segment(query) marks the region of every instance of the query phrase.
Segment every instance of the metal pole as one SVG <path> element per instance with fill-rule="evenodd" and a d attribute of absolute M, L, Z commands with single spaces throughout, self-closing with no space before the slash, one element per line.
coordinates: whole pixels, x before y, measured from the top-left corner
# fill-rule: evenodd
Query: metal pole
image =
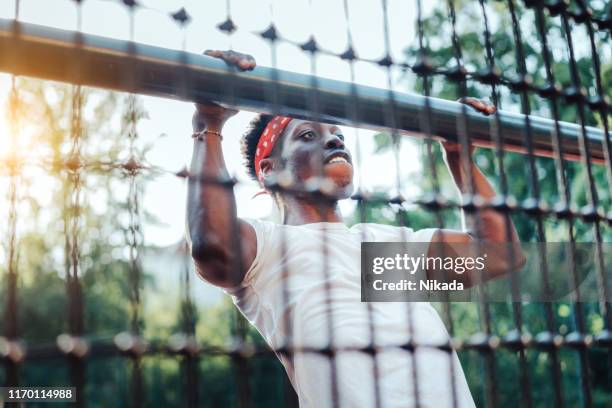
<path fill-rule="evenodd" d="M 308 95 L 311 90 L 312 76 L 278 70 L 273 76 L 272 68 L 260 67 L 250 72 L 232 72 L 231 89 L 227 89 L 229 68 L 221 61 L 201 55 L 87 34 L 80 34 L 80 47 L 76 47 L 77 32 L 63 30 L 0 18 L 0 53 L 4 56 L 0 61 L 0 71 L 14 74 L 64 82 L 73 82 L 78 77 L 81 85 L 189 101 L 213 100 L 232 104 L 240 109 L 261 112 L 271 112 L 278 109 L 267 97 L 272 78 L 278 78 L 279 113 L 302 118 L 313 118 Z M 388 90 L 317 77 L 317 89 L 320 108 L 317 117 L 321 120 L 350 126 L 351 122 L 346 102 L 350 98 L 357 98 L 359 123 L 365 128 L 384 131 L 388 130 Z M 426 98 L 432 120 L 430 133 L 442 139 L 457 140 L 457 122 L 462 114 L 462 105 L 455 102 L 408 93 L 395 93 L 395 125 L 404 132 L 418 136 L 422 135 L 420 116 L 426 108 Z M 524 138 L 525 115 L 501 111 L 498 122 L 504 135 L 504 149 L 525 153 Z M 533 149 L 535 155 L 553 157 L 552 136 L 555 131 L 555 121 L 530 115 Z M 493 129 L 498 125 L 494 117 L 487 117 L 468 109 L 467 114 L 470 125 L 470 138 L 475 146 L 494 147 Z M 580 159 L 579 140 L 582 128 L 574 123 L 558 122 L 566 159 Z M 605 159 L 603 144 L 604 132 L 598 128 L 586 127 L 590 154 L 594 163 L 603 163 Z M 77 57 L 80 63 L 75 67 Z"/>

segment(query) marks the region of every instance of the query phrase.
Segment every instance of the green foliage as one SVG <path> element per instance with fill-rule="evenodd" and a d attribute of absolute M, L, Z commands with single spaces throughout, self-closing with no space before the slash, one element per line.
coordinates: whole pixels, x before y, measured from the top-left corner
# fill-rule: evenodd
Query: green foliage
<path fill-rule="evenodd" d="M 454 1 L 458 17 L 457 30 L 462 53 L 462 60 L 469 70 L 477 71 L 486 67 L 482 13 L 477 2 Z M 446 211 L 437 215 L 417 207 L 390 210 L 388 206 L 369 203 L 366 208 L 353 215 L 354 222 L 402 223 L 416 229 L 440 225 L 457 226 L 457 212 Z M 518 74 L 516 49 L 507 2 L 486 2 L 495 63 L 507 77 Z M 424 53 L 436 66 L 450 68 L 456 64 L 451 40 L 452 30 L 445 1 L 435 4 L 422 23 L 427 41 Z M 520 374 L 518 354 L 500 350 L 494 354 L 496 394 L 500 406 L 521 406 Z M 550 355 L 530 349 L 525 356 L 532 398 L 536 406 L 549 406 L 554 397 Z M 544 84 L 546 80 L 540 40 L 535 29 L 533 13 L 518 5 L 517 12 L 521 27 L 525 60 L 536 84 Z M 437 307 L 456 337 L 465 339 L 483 330 L 483 312 L 478 304 L 452 304 L 448 309 L 438 303 Z M 421 195 L 425 196 L 438 189 L 452 202 L 458 199 L 445 166 L 438 146 L 434 146 L 432 154 L 436 178 L 431 171 L 425 142 L 421 143 L 423 174 L 420 184 Z M 507 193 L 521 200 L 531 197 L 535 190 L 526 156 L 505 151 L 503 162 Z M 591 368 L 591 382 L 596 406 L 608 406 L 612 400 L 612 391 L 609 385 L 609 358 L 604 350 L 589 350 L 588 357 Z M 581 404 L 579 363 L 575 351 L 563 350 L 559 356 L 563 379 L 563 397 L 568 407 Z M 548 35 L 555 59 L 553 70 L 556 80 L 565 89 L 572 85 L 564 39 L 558 18 L 548 20 Z M 460 352 L 460 358 L 478 407 L 485 405 L 485 359 L 477 352 Z M 561 199 L 554 160 L 537 158 L 535 162 L 537 186 L 542 199 L 552 207 Z M 404 80 L 412 90 L 441 98 L 455 100 L 462 96 L 458 85 L 439 76 L 430 77 L 428 90 L 420 78 L 406 74 Z M 591 95 L 596 95 L 594 71 L 586 34 L 577 29 L 573 34 L 575 43 L 580 51 L 577 65 L 582 85 L 587 87 Z M 565 171 L 571 194 L 571 203 L 579 209 L 587 204 L 586 171 L 580 163 L 567 161 Z M 504 192 L 499 163 L 493 150 L 478 149 L 474 157 L 475 162 L 487 176 L 498 192 Z M 516 328 L 516 317 L 509 304 L 489 304 L 493 333 L 503 336 Z M 521 305 L 522 330 L 535 333 L 546 330 L 543 304 L 532 303 Z M 556 329 L 564 335 L 575 329 L 574 310 L 569 303 L 552 304 Z M 524 214 L 514 213 L 512 219 L 523 242 L 538 241 L 534 219 Z M 553 219 L 544 223 L 546 240 L 553 241 L 569 241 L 567 223 Z M 611 198 L 603 166 L 595 166 L 593 173 L 602 206 L 609 211 Z M 527 112 L 527 106 L 522 104 L 517 95 L 502 88 L 497 94 L 499 108 Z M 596 333 L 604 328 L 597 304 L 584 303 L 590 333 Z M 547 101 L 534 95 L 528 97 L 530 111 L 538 115 L 551 117 L 550 108 Z M 577 220 L 574 225 L 574 237 L 577 241 L 593 242 L 592 225 Z M 468 80 L 467 96 L 494 99 L 490 88 Z M 578 122 L 578 111 L 575 106 L 562 103 L 559 107 L 560 120 Z M 375 136 L 375 154 L 391 149 L 393 145 L 390 135 L 382 133 Z M 407 62 L 413 62 L 422 55 L 416 42 L 406 50 Z M 585 119 L 588 125 L 602 127 L 602 118 L 587 109 Z M 612 66 L 608 63 L 602 67 L 602 84 L 611 84 Z M 612 237 L 610 229 L 603 227 L 603 240 L 609 242 Z M 608 97 L 612 94 L 612 87 L 603 85 Z"/>
<path fill-rule="evenodd" d="M 480 70 L 487 66 L 482 16 L 478 2 L 455 1 L 458 37 L 462 52 L 462 60 L 469 70 Z M 424 53 L 436 66 L 449 68 L 456 64 L 451 39 L 452 32 L 446 2 L 428 3 L 428 12 L 422 26 L 427 40 Z M 518 74 L 516 49 L 507 2 L 485 2 L 490 25 L 495 63 L 507 77 Z M 391 223 L 399 221 L 415 229 L 441 225 L 457 225 L 457 212 L 446 211 L 435 216 L 429 211 L 416 207 L 396 209 L 395 214 L 384 205 L 369 203 L 366 208 L 353 215 L 353 221 Z M 499 405 L 511 407 L 523 405 L 518 354 L 502 350 L 494 354 L 496 394 Z M 531 396 L 536 406 L 551 406 L 554 387 L 549 354 L 531 349 L 525 355 Z M 540 40 L 536 30 L 533 13 L 515 2 L 522 33 L 522 42 L 527 68 L 536 84 L 544 84 L 546 80 Z M 455 337 L 465 339 L 484 329 L 483 311 L 478 304 L 458 303 L 448 306 L 436 305 Z M 505 151 L 502 167 L 506 176 L 506 192 L 521 201 L 531 197 L 535 190 L 526 156 Z M 420 184 L 421 195 L 426 196 L 439 189 L 451 202 L 458 200 L 438 147 L 434 146 L 432 155 L 436 177 L 430 172 L 426 143 L 422 143 L 423 175 Z M 612 390 L 609 383 L 610 359 L 605 350 L 596 349 L 588 351 L 594 402 L 596 406 L 609 406 L 612 400 Z M 557 82 L 565 89 L 572 85 L 564 36 L 558 18 L 547 19 L 549 42 L 554 55 L 553 71 Z M 562 378 L 563 398 L 567 406 L 581 405 L 580 372 L 577 353 L 565 348 L 559 355 Z M 477 405 L 485 406 L 485 359 L 481 353 L 460 351 L 460 358 Z M 542 199 L 552 208 L 561 198 L 553 159 L 536 158 L 535 162 L 537 186 Z M 590 95 L 596 95 L 594 70 L 586 35 L 582 28 L 575 28 L 572 34 L 577 51 L 577 65 L 582 85 L 587 87 Z M 430 77 L 428 90 L 422 80 L 407 73 L 404 80 L 412 90 L 441 98 L 455 100 L 462 96 L 458 85 L 439 76 Z M 498 88 L 499 108 L 551 117 L 548 101 L 534 95 L 528 95 L 529 111 L 514 92 Z M 567 162 L 565 170 L 571 194 L 571 203 L 579 209 L 587 204 L 586 169 L 578 162 Z M 493 333 L 503 336 L 516 328 L 516 316 L 510 304 L 494 303 L 489 305 Z M 504 192 L 504 183 L 500 176 L 500 163 L 492 150 L 478 149 L 473 159 L 499 192 Z M 531 303 L 521 305 L 522 330 L 535 334 L 547 329 L 544 319 L 546 304 Z M 575 308 L 569 303 L 551 304 L 555 318 L 555 329 L 564 335 L 575 330 Z M 538 241 L 535 219 L 515 212 L 511 217 L 523 242 Z M 594 166 L 593 174 L 602 208 L 609 212 L 611 199 L 604 166 Z M 567 222 L 551 219 L 543 222 L 547 241 L 569 241 Z M 590 332 L 597 333 L 604 327 L 598 304 L 582 303 Z M 593 225 L 576 220 L 572 237 L 577 241 L 594 242 Z M 494 99 L 490 88 L 468 80 L 467 96 Z M 560 103 L 559 108 L 560 120 L 578 122 L 578 111 L 575 105 Z M 381 133 L 375 136 L 375 154 L 391 149 L 393 145 L 390 135 Z M 602 66 L 603 88 L 609 98 L 612 94 L 612 66 L 608 63 Z M 416 41 L 406 51 L 407 62 L 415 62 L 422 54 Z M 602 127 L 602 118 L 586 108 L 585 124 Z M 608 243 L 612 238 L 612 230 L 602 225 L 603 240 Z"/>
<path fill-rule="evenodd" d="M 70 204 L 76 180 L 61 164 L 68 160 L 71 144 L 72 87 L 29 80 L 18 80 L 19 111 L 34 128 L 33 144 L 50 165 L 42 175 L 44 186 L 29 172 L 19 178 L 19 215 L 20 227 L 17 245 L 19 331 L 26 344 L 54 344 L 58 335 L 68 330 L 68 298 L 65 277 L 72 266 L 70 246 L 74 215 L 79 214 L 77 230 L 79 272 L 84 301 L 84 336 L 91 340 L 112 339 L 115 334 L 129 329 L 131 316 L 129 275 L 131 266 L 126 249 L 130 241 L 130 229 L 127 178 L 125 173 L 89 167 L 83 173 L 78 211 Z M 147 117 L 139 100 L 130 96 L 123 98 L 114 93 L 82 89 L 84 117 L 80 134 L 82 161 L 88 163 L 122 163 L 132 155 L 138 162 L 146 162 L 146 154 L 152 146 L 137 141 L 132 122 Z M 141 293 L 165 297 L 163 304 L 175 304 L 176 308 L 147 309 L 142 323 L 143 335 L 151 344 L 165 344 L 171 335 L 184 330 L 186 324 L 194 324 L 199 341 L 207 347 L 226 347 L 239 326 L 246 329 L 247 341 L 261 346 L 265 344 L 261 336 L 240 317 L 229 299 L 216 306 L 197 310 L 191 302 L 166 296 L 162 290 L 153 293 L 156 283 L 146 270 L 141 270 Z M 130 402 L 131 360 L 124 358 L 93 358 L 86 363 L 86 399 L 91 407 L 124 406 Z M 185 401 L 185 362 L 181 357 L 146 356 L 141 365 L 146 406 L 182 406 Z M 227 357 L 209 356 L 196 361 L 201 406 L 213 407 L 237 405 L 237 362 Z M 285 374 L 276 357 L 271 355 L 251 359 L 247 367 L 254 406 L 270 406 L 285 397 Z M 26 361 L 21 370 L 22 386 L 65 386 L 71 382 L 67 362 L 63 358 L 40 362 Z M 137 194 L 141 196 L 150 177 L 142 174 L 137 185 Z M 145 210 L 139 215 L 144 222 L 152 224 L 156 221 Z M 0 299 L 5 299 L 6 285 L 0 286 Z M 4 313 L 5 302 L 0 302 L 0 312 Z M 0 274 L 5 275 L 4 265 L 0 265 Z M 177 269 L 175 278 L 178 282 L 181 271 Z M 0 318 L 0 331 L 5 323 Z M 1 370 L 0 381 L 5 381 Z M 194 322 L 186 321 L 192 315 Z"/>

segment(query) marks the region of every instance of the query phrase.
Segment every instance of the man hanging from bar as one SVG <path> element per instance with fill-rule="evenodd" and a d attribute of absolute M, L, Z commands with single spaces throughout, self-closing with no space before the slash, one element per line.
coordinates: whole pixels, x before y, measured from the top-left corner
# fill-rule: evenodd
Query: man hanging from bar
<path fill-rule="evenodd" d="M 360 298 L 360 250 L 362 241 L 399 241 L 450 245 L 474 242 L 476 238 L 492 243 L 518 242 L 516 231 L 506 215 L 490 209 L 479 210 L 479 220 L 469 232 L 433 228 L 415 231 L 410 228 L 373 224 L 344 225 L 337 200 L 349 198 L 353 191 L 353 163 L 339 126 L 280 116 L 257 115 L 242 138 L 242 149 L 248 173 L 261 184 L 262 190 L 272 195 L 281 215 L 282 223 L 237 218 L 232 184 L 221 182 L 228 179 L 221 145 L 224 123 L 238 111 L 212 103 L 197 104 L 194 118 L 194 145 L 188 193 L 188 229 L 197 273 L 205 280 L 224 289 L 244 315 L 259 331 L 283 363 L 302 407 L 406 407 L 473 407 L 474 403 L 456 353 L 437 347 L 448 343 L 448 333 L 434 308 L 428 302 L 402 303 L 361 303 Z M 490 201 L 496 192 L 480 170 L 472 163 L 469 177 L 460 161 L 460 145 L 444 142 L 445 160 L 459 190 L 468 194 L 468 178 L 472 177 L 475 193 Z M 254 69 L 255 61 L 249 56 L 233 52 L 209 51 L 207 55 L 218 58 L 242 70 Z M 511 261 L 497 256 L 487 262 L 487 274 L 505 273 Z M 495 113 L 495 107 L 474 99 L 465 102 L 485 115 Z M 475 278 L 468 273 L 464 278 L 466 285 L 474 284 Z M 313 190 L 313 180 L 320 187 Z"/>

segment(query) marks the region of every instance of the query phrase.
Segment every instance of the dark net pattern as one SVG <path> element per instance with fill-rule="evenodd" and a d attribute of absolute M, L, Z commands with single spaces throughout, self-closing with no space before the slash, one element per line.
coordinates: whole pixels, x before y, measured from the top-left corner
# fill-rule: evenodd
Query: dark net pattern
<path fill-rule="evenodd" d="M 612 340 L 609 283 L 612 266 L 604 263 L 604 248 L 612 236 L 612 140 L 609 134 L 612 8 L 602 2 L 583 0 L 476 0 L 469 2 L 445 0 L 433 6 L 422 0 L 414 0 L 415 20 L 404 22 L 415 26 L 415 38 L 402 61 L 392 57 L 388 1 L 380 0 L 385 35 L 380 59 L 361 58 L 356 51 L 350 13 L 356 2 L 341 1 L 346 25 L 346 49 L 340 53 L 323 48 L 314 36 L 301 43 L 283 37 L 274 22 L 274 10 L 264 1 L 261 12 L 271 12 L 269 28 L 254 34 L 269 43 L 271 66 L 264 99 L 250 105 L 237 83 L 247 74 L 228 68 L 220 75 L 219 100 L 266 113 L 296 114 L 325 122 L 331 116 L 352 128 L 378 128 L 386 131 L 376 136 L 379 148 L 393 152 L 395 174 L 386 176 L 389 194 L 378 194 L 359 188 L 351 198 L 356 203 L 355 222 L 371 222 L 373 213 L 391 211 L 386 221 L 403 227 L 419 224 L 413 213 L 422 214 L 431 227 L 448 227 L 448 214 L 461 210 L 476 224 L 481 210 L 492 209 L 506 215 L 506 222 L 519 218 L 529 225 L 530 241 L 594 242 L 598 302 L 581 299 L 579 291 L 565 304 L 512 301 L 502 304 L 487 302 L 486 286 L 481 285 L 481 302 L 469 306 L 447 302 L 438 305 L 451 337 L 446 344 L 424 345 L 411 341 L 398 347 L 412 353 L 420 347 L 432 347 L 449 353 L 449 375 L 453 378 L 452 350 L 459 352 L 469 379 L 478 377 L 482 383 L 469 383 L 478 406 L 510 406 L 518 400 L 525 406 L 604 406 L 612 400 Z M 134 41 L 135 14 L 142 10 L 165 15 L 184 31 L 198 20 L 186 9 L 160 10 L 133 0 L 108 0 L 109 6 L 123 6 L 129 18 L 130 39 L 124 52 L 120 78 L 110 87 L 126 96 L 120 135 L 127 153 L 102 161 L 88 156 L 83 98 L 92 79 L 78 67 L 85 64 L 87 34 L 82 34 L 81 9 L 86 1 L 74 0 L 77 30 L 68 38 L 76 57 L 70 61 L 70 147 L 36 163 L 19 161 L 17 131 L 27 116 L 20 115 L 22 75 L 32 75 L 5 44 L 18 41 L 25 26 L 19 24 L 20 0 L 15 1 L 15 18 L 3 34 L 2 69 L 12 74 L 7 110 L 9 134 L 0 136 L 14 150 L 0 165 L 0 177 L 8 185 L 4 218 L 2 285 L 3 318 L 0 351 L 5 386 L 23 385 L 29 367 L 60 362 L 67 367 L 68 383 L 78 388 L 77 406 L 87 405 L 100 374 L 90 367 L 106 359 L 126 359 L 125 403 L 134 406 L 156 404 L 147 398 L 157 383 L 146 376 L 148 359 L 164 358 L 178 363 L 177 404 L 189 406 L 217 406 L 210 396 L 213 391 L 200 385 L 220 357 L 232 363 L 219 380 L 231 390 L 230 403 L 242 407 L 261 404 L 253 367 L 258 361 L 296 353 L 291 335 L 279 350 L 268 349 L 237 310 L 227 317 L 229 332 L 223 347 L 197 337 L 198 322 L 206 324 L 193 299 L 194 275 L 186 241 L 177 248 L 184 265 L 172 272 L 180 282 L 179 314 L 171 333 L 148 339 L 143 294 L 146 277 L 141 257 L 144 250 L 142 197 L 144 185 L 166 176 L 236 189 L 236 178 L 211 179 L 183 170 L 166 169 L 149 163 L 138 146 L 138 123 L 142 116 L 138 93 L 146 93 L 137 72 L 146 63 L 137 59 L 140 47 Z M 18 295 L 26 266 L 19 248 L 20 186 L 25 168 L 33 166 L 55 171 L 65 184 L 63 220 L 66 311 L 60 315 L 65 330 L 52 342 L 24 341 L 21 317 L 36 300 Z M 444 193 L 437 140 L 440 118 L 433 99 L 425 98 L 417 108 L 425 192 L 419 197 L 406 197 L 400 148 L 405 139 L 401 115 L 406 106 L 393 74 L 398 71 L 412 80 L 413 88 L 423 95 L 457 99 L 472 96 L 488 97 L 500 109 L 493 117 L 487 142 L 474 136 L 471 109 L 463 104 L 454 116 L 455 141 L 460 142 L 464 168 L 485 157 L 499 195 L 488 202 L 477 196 L 473 180 L 468 181 L 468 192 L 459 202 Z M 118 292 L 129 302 L 127 324 L 121 333 L 96 333 L 87 328 L 96 316 L 86 315 L 89 266 L 83 264 L 82 248 L 87 245 L 83 190 L 87 177 L 114 178 L 127 184 L 124 287 Z M 301 111 L 288 105 L 277 64 L 279 46 L 294 46 L 310 57 L 310 77 L 300 96 L 306 101 Z M 357 64 L 371 64 L 386 71 L 385 101 L 380 118 L 365 117 L 355 73 Z M 321 354 L 331 361 L 332 406 L 339 406 L 336 357 L 344 351 L 359 351 L 373 357 L 373 378 L 379 378 L 374 324 L 370 324 L 370 346 L 349 350 L 335 346 L 333 314 L 329 312 L 327 347 L 296 351 Z M 192 91 L 198 75 L 184 46 L 173 58 L 183 79 L 173 88 L 155 87 L 156 77 L 147 86 L 151 94 L 196 101 L 215 92 L 199 95 Z M 317 59 L 323 56 L 345 61 L 350 71 L 339 107 L 332 116 L 325 81 L 318 76 Z M 504 104 L 520 109 L 520 142 L 508 139 L 503 113 Z M 281 380 L 281 389 L 268 404 L 294 406 L 298 405 L 288 380 Z M 240 29 L 232 18 L 232 0 L 227 0 L 227 18 L 215 27 L 230 38 Z M 481 23 L 473 32 L 477 46 L 465 41 L 466 31 L 463 11 Z M 366 166 L 369 153 L 362 151 L 356 129 L 355 166 Z M 436 17 L 443 18 L 444 45 L 431 39 Z M 543 288 L 550 286 L 547 261 L 544 253 L 539 260 Z M 579 125 L 574 141 L 562 136 L 567 120 Z M 321 244 L 324 278 L 330 274 L 326 237 Z M 414 363 L 410 383 L 419 405 L 418 366 Z M 537 137 L 540 115 L 551 119 L 545 138 Z M 573 274 L 566 279 L 578 283 L 578 266 L 573 256 L 568 258 Z M 325 184 L 313 183 L 308 190 L 324 199 Z M 276 365 L 259 375 L 285 377 Z M 517 198 L 512 185 L 519 177 L 526 184 Z M 296 193 L 279 179 L 270 188 Z M 542 168 L 554 182 L 554 190 L 543 184 Z M 535 44 L 525 41 L 525 24 L 537 40 Z M 381 389 L 374 383 L 376 406 L 381 406 Z M 512 281 L 512 295 L 518 295 L 519 282 Z M 599 128 L 601 139 L 592 137 L 593 126 Z M 471 146 L 487 147 L 472 156 Z M 290 334 L 292 322 L 286 313 L 285 324 Z M 288 300 L 289 283 L 284 283 L 284 300 Z M 233 268 L 243 270 L 239 256 Z M 286 252 L 286 242 L 281 238 L 281 254 Z M 532 61 L 534 51 L 540 60 L 537 66 Z M 500 28 L 500 19 L 511 24 Z"/>

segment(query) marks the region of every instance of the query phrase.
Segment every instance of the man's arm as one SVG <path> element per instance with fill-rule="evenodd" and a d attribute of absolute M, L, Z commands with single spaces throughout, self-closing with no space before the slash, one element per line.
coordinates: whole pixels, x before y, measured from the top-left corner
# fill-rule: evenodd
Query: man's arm
<path fill-rule="evenodd" d="M 188 234 L 191 245 L 191 252 L 199 275 L 212 284 L 223 287 L 237 286 L 243 279 L 246 272 L 254 260 L 257 248 L 255 231 L 251 225 L 239 219 L 236 214 L 236 205 L 232 187 L 211 182 L 215 180 L 228 180 L 229 176 L 224 160 L 220 134 L 227 119 L 236 114 L 236 110 L 230 109 L 214 103 L 197 104 L 193 120 L 194 132 L 209 131 L 202 135 L 202 140 L 195 137 L 188 186 L 187 211 Z M 244 60 L 236 53 L 227 54 L 214 51 L 206 53 L 211 56 L 223 59 L 229 64 L 235 65 L 241 69 L 252 69 L 254 61 L 250 58 L 247 68 L 242 67 Z"/>
<path fill-rule="evenodd" d="M 437 232 L 432 239 L 432 243 L 445 245 L 433 246 L 436 250 L 456 256 L 466 256 L 467 244 L 482 243 L 482 247 L 488 255 L 482 279 L 487 280 L 497 277 L 524 266 L 526 260 L 521 250 L 520 243 L 515 227 L 508 214 L 499 212 L 489 208 L 480 210 L 471 218 L 462 213 L 464 227 L 462 231 L 444 229 Z M 469 166 L 469 170 L 461 161 L 461 146 L 456 143 L 442 143 L 446 163 L 456 185 L 462 195 L 476 194 L 483 198 L 486 202 L 490 202 L 496 195 L 495 190 L 482 172 L 472 161 Z M 486 115 L 496 112 L 494 107 L 476 99 L 469 99 L 464 102 Z M 459 277 L 468 287 L 478 283 L 477 271 L 473 270 Z M 470 154 L 475 150 L 471 148 Z"/>

